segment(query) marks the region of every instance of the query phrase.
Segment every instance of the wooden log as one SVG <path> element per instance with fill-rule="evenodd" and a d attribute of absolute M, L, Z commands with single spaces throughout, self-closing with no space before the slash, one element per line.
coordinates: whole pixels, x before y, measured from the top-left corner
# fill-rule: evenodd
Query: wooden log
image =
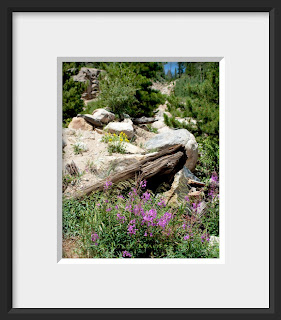
<path fill-rule="evenodd" d="M 68 172 L 70 175 L 74 176 L 78 176 L 79 174 L 79 170 L 77 166 L 73 160 L 72 161 L 70 164 L 66 164 L 65 168 Z"/>
<path fill-rule="evenodd" d="M 188 179 L 188 184 L 193 187 L 204 187 L 205 185 L 205 183 L 197 181 L 192 179 Z"/>
<path fill-rule="evenodd" d="M 177 145 L 167 149 L 151 155 L 144 159 L 127 167 L 124 171 L 114 174 L 103 180 L 97 183 L 78 192 L 74 196 L 74 198 L 80 198 L 84 196 L 88 195 L 94 192 L 103 190 L 105 182 L 109 180 L 114 184 L 118 183 L 118 182 L 135 178 L 137 176 L 139 181 L 144 180 L 148 180 L 148 184 L 152 188 L 164 181 L 170 183 L 172 180 L 176 172 L 177 172 L 182 168 L 185 163 L 187 158 L 185 150 L 182 145 Z"/>

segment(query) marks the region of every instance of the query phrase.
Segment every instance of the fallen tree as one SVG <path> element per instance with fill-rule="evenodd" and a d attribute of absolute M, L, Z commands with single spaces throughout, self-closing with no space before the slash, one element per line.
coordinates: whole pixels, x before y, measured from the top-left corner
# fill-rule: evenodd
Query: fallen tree
<path fill-rule="evenodd" d="M 147 187 L 152 190 L 156 190 L 159 185 L 164 182 L 170 184 L 172 183 L 174 176 L 178 171 L 182 169 L 187 159 L 185 148 L 181 145 L 176 145 L 156 153 L 149 156 L 143 160 L 137 162 L 127 167 L 127 169 L 122 172 L 116 173 L 101 181 L 76 193 L 73 198 L 81 198 L 95 192 L 103 190 L 106 181 L 110 181 L 114 184 L 118 183 L 118 182 L 135 178 L 139 181 L 146 180 L 147 182 Z"/>

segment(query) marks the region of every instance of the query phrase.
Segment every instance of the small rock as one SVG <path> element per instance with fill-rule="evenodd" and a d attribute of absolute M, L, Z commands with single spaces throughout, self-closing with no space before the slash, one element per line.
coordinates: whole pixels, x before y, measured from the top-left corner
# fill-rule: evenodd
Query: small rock
<path fill-rule="evenodd" d="M 91 131 L 93 130 L 93 126 L 86 122 L 86 120 L 80 117 L 74 117 L 70 123 L 69 122 L 68 128 L 78 130 L 78 129 L 87 131 Z"/>
<path fill-rule="evenodd" d="M 151 127 L 156 129 L 160 129 L 168 126 L 165 125 L 167 124 L 165 124 L 163 119 L 159 120 L 158 120 L 153 123 L 152 123 Z"/>
<path fill-rule="evenodd" d="M 188 193 L 188 197 L 191 197 L 189 198 L 193 197 L 199 200 L 200 199 L 202 198 L 202 192 L 200 191 L 196 191 Z"/>
<path fill-rule="evenodd" d="M 139 147 L 134 145 L 130 143 L 125 143 L 125 145 L 126 153 L 133 154 L 144 154 L 145 152 L 144 150 Z"/>
<path fill-rule="evenodd" d="M 195 181 L 200 182 L 200 181 L 188 168 L 184 166 L 183 168 L 183 172 L 184 176 L 188 179 L 191 179 Z"/>

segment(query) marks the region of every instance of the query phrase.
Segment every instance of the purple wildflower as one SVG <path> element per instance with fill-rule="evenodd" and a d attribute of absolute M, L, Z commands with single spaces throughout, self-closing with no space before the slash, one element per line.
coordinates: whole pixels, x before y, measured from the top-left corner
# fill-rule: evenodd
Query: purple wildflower
<path fill-rule="evenodd" d="M 118 211 L 119 208 L 117 204 L 115 207 L 115 209 L 117 209 Z"/>
<path fill-rule="evenodd" d="M 125 258 L 126 257 L 131 258 L 132 256 L 129 252 L 125 250 L 125 251 L 122 252 L 122 256 Z"/>
<path fill-rule="evenodd" d="M 162 216 L 162 217 L 158 219 L 158 223 L 157 224 L 164 229 L 165 229 L 165 228 L 168 224 L 172 217 L 172 214 L 167 212 Z"/>
<path fill-rule="evenodd" d="M 109 212 L 113 209 L 110 207 L 105 210 L 108 212 Z"/>
<path fill-rule="evenodd" d="M 132 212 L 132 205 L 131 204 L 127 204 L 125 208 L 126 211 Z"/>
<path fill-rule="evenodd" d="M 218 176 L 216 172 L 213 172 L 212 176 L 211 177 L 211 183 L 217 184 L 218 182 Z"/>
<path fill-rule="evenodd" d="M 144 223 L 146 222 L 148 226 L 153 226 L 155 225 L 154 220 L 155 220 L 157 216 L 157 212 L 156 209 L 151 209 L 148 211 L 146 211 L 143 217 L 143 221 Z"/>
<path fill-rule="evenodd" d="M 184 240 L 188 240 L 190 236 L 187 234 L 188 235 L 184 236 Z"/>
<path fill-rule="evenodd" d="M 104 190 L 108 190 L 112 185 L 112 182 L 110 181 L 106 181 L 104 185 Z"/>
<path fill-rule="evenodd" d="M 150 195 L 151 197 L 150 193 L 146 192 L 144 192 L 142 196 L 142 200 L 143 199 L 145 203 L 150 200 Z"/>
<path fill-rule="evenodd" d="M 165 207 L 166 205 L 165 201 L 163 198 L 161 201 L 157 203 L 159 207 L 163 207 L 161 206 Z"/>
<path fill-rule="evenodd" d="M 186 202 L 189 202 L 190 200 L 188 196 L 184 196 L 186 197 L 184 198 Z"/>
<path fill-rule="evenodd" d="M 141 204 L 140 202 L 137 206 L 136 204 L 133 210 L 134 214 L 138 216 L 141 215 L 145 214 L 144 213 L 144 211 L 141 205 Z"/>
<path fill-rule="evenodd" d="M 121 215 L 120 213 L 117 213 L 117 220 L 118 220 L 122 223 L 124 223 L 126 219 L 126 217 Z"/>
<path fill-rule="evenodd" d="M 93 244 L 98 245 L 97 241 L 99 238 L 98 234 L 96 233 L 92 233 L 91 236 L 91 240 L 95 243 Z"/>
<path fill-rule="evenodd" d="M 124 196 L 122 195 L 118 195 L 117 198 L 122 199 L 124 199 Z"/>
<path fill-rule="evenodd" d="M 132 220 L 129 222 L 127 230 L 129 235 L 136 234 L 136 231 L 139 230 L 135 228 L 136 224 L 135 226 L 136 220 L 134 220 L 136 219 Z"/>
<path fill-rule="evenodd" d="M 140 182 L 140 186 L 141 188 L 145 188 L 147 184 L 147 181 L 145 180 L 141 181 Z"/>

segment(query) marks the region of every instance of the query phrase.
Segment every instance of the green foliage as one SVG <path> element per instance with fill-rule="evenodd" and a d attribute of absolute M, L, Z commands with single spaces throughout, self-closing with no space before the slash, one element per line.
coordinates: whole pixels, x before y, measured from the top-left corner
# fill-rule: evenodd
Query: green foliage
<path fill-rule="evenodd" d="M 75 142 L 77 143 L 72 144 L 73 150 L 75 155 L 82 154 L 84 152 L 88 150 L 88 149 L 85 143 L 84 143 L 80 141 Z"/>
<path fill-rule="evenodd" d="M 215 172 L 219 173 L 219 141 L 217 137 L 207 136 L 209 137 L 201 137 L 198 139 L 199 159 L 196 168 L 196 174 L 203 182 L 211 176 L 213 172 Z"/>
<path fill-rule="evenodd" d="M 164 123 L 168 126 L 172 128 L 185 129 L 186 129 L 191 132 L 194 131 L 192 132 L 196 131 L 196 125 L 192 124 L 193 123 L 182 122 L 178 121 L 174 116 L 170 117 L 168 117 L 165 113 L 164 116 Z"/>
<path fill-rule="evenodd" d="M 104 108 L 104 105 L 100 99 L 99 98 L 93 101 L 88 102 L 83 111 L 80 112 L 80 114 L 93 114 L 93 111 L 100 108 Z"/>
<path fill-rule="evenodd" d="M 123 114 L 127 114 L 133 117 L 139 117 L 144 115 L 148 116 L 152 116 L 155 108 L 160 104 L 164 102 L 164 99 L 159 92 L 150 88 L 151 84 L 152 84 L 151 79 L 157 77 L 157 64 L 149 63 L 113 63 L 106 65 L 106 73 L 102 74 L 100 78 L 100 83 L 101 93 L 99 97 L 99 105 L 110 108 L 110 110 L 121 118 L 123 118 Z"/>
<path fill-rule="evenodd" d="M 156 128 L 154 128 L 150 125 L 152 124 L 147 124 L 146 126 L 148 130 L 149 131 L 157 134 L 158 133 L 158 129 Z"/>
<path fill-rule="evenodd" d="M 87 85 L 81 82 L 74 81 L 71 77 L 64 83 L 63 88 L 63 118 L 65 122 L 70 118 L 72 118 L 82 111 L 84 106 L 84 102 L 81 98 L 82 93 L 86 90 L 87 86 Z"/>
<path fill-rule="evenodd" d="M 175 96 L 178 100 L 177 102 L 174 98 L 170 98 L 169 104 L 170 102 L 169 110 L 174 116 L 187 117 L 191 117 L 197 120 L 197 124 L 196 131 L 191 130 L 198 135 L 202 135 L 204 133 L 210 135 L 218 135 L 219 131 L 219 67 L 218 63 L 197 63 L 193 64 L 189 63 L 186 68 L 185 74 L 181 78 L 177 80 L 174 90 Z M 181 102 L 185 99 L 185 103 Z"/>
<path fill-rule="evenodd" d="M 213 258 L 218 257 L 218 253 L 209 242 L 210 230 L 201 228 L 202 222 L 196 213 L 189 209 L 187 203 L 175 208 L 165 206 L 162 199 L 149 192 L 144 193 L 138 188 L 133 188 L 127 197 L 113 197 L 114 191 L 106 188 L 110 185 L 109 181 L 104 191 L 92 195 L 82 200 L 70 199 L 63 199 L 63 232 L 64 238 L 71 237 L 79 237 L 85 257 L 96 258 L 124 258 L 124 251 L 129 253 L 134 258 Z"/>
<path fill-rule="evenodd" d="M 110 155 L 112 155 L 112 153 L 119 153 L 123 154 L 126 153 L 125 142 L 129 142 L 127 135 L 125 133 L 121 132 L 119 135 L 115 134 L 108 133 L 103 136 L 101 141 L 109 144 L 107 149 Z"/>

